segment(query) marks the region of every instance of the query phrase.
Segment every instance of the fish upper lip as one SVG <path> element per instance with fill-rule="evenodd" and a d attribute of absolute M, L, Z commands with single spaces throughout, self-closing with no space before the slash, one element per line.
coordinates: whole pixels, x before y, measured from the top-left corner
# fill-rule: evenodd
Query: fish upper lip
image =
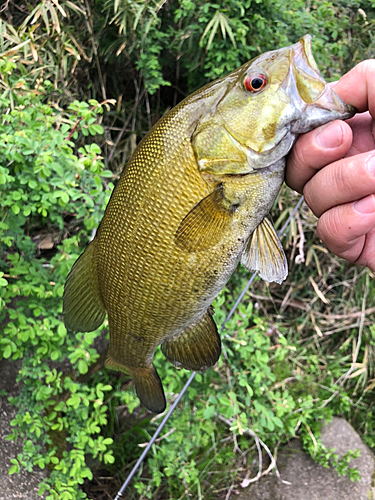
<path fill-rule="evenodd" d="M 307 34 L 300 38 L 300 39 L 297 43 L 297 44 L 302 45 L 302 49 L 305 55 L 310 67 L 320 76 L 320 72 L 313 55 L 312 50 L 312 39 L 311 35 Z"/>

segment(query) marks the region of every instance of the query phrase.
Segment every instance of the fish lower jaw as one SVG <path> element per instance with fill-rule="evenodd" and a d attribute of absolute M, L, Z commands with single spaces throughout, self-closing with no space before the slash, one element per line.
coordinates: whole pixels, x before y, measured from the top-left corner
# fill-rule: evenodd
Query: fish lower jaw
<path fill-rule="evenodd" d="M 335 120 L 346 120 L 352 117 L 357 111 L 353 106 L 346 105 L 341 108 L 343 109 L 327 109 L 323 104 L 321 105 L 314 103 L 314 107 L 307 108 L 305 114 L 291 123 L 290 131 L 297 136 L 308 132 L 318 127 Z"/>

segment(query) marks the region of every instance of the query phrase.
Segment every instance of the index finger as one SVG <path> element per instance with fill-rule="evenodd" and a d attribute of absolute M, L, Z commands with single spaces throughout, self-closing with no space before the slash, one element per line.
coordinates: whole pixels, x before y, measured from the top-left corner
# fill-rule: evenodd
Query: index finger
<path fill-rule="evenodd" d="M 375 79 L 375 59 L 369 59 L 358 64 L 340 79 L 333 87 L 334 91 L 347 103 L 356 107 L 360 113 L 369 110 L 371 115 L 375 118 L 375 87 L 374 83 Z"/>
<path fill-rule="evenodd" d="M 286 181 L 289 186 L 301 193 L 305 184 L 316 172 L 326 165 L 343 157 L 349 149 L 352 141 L 352 132 L 349 126 L 343 122 L 337 121 L 330 124 L 325 125 L 303 135 L 298 139 L 287 160 Z M 370 59 L 359 64 L 342 77 L 338 83 L 333 87 L 335 92 L 346 102 L 354 106 L 361 112 L 368 110 L 375 118 L 375 87 L 373 83 L 375 78 L 375 59 Z"/>

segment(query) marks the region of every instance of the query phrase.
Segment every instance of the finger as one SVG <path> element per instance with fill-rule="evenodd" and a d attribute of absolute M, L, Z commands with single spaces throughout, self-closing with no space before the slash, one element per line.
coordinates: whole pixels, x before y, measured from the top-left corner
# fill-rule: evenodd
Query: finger
<path fill-rule="evenodd" d="M 375 59 L 371 59 L 362 62 L 357 65 L 340 79 L 338 83 L 333 86 L 334 91 L 347 103 L 356 107 L 360 113 L 369 110 L 372 116 L 375 117 L 375 87 L 374 83 L 375 79 Z"/>
<path fill-rule="evenodd" d="M 353 140 L 352 144 L 350 148 L 346 154 L 346 156 L 350 156 L 372 150 L 375 150 L 375 119 L 371 117 L 370 112 L 358 113 L 352 118 L 345 122 L 351 127 L 353 134 Z"/>
<path fill-rule="evenodd" d="M 305 201 L 318 218 L 325 212 L 335 206 L 340 205 L 363 198 L 375 192 L 375 156 L 374 151 L 371 152 L 345 158 L 333 163 L 322 169 L 312 177 L 303 190 Z"/>
<path fill-rule="evenodd" d="M 375 271 L 375 228 L 368 233 L 367 233 L 364 247 L 360 256 L 355 262 L 356 263 L 367 267 L 373 271 Z"/>
<path fill-rule="evenodd" d="M 319 170 L 324 166 L 337 160 L 345 156 L 351 145 L 352 141 L 352 131 L 349 125 L 341 121 L 337 120 L 329 124 L 324 125 L 306 134 L 300 136 L 287 159 L 286 178 L 286 183 L 293 189 L 301 193 L 306 182 Z"/>
<path fill-rule="evenodd" d="M 318 235 L 330 250 L 337 255 L 351 262 L 355 262 L 362 265 L 366 265 L 374 270 L 375 266 L 375 195 L 371 195 L 354 203 L 334 207 L 322 215 L 318 222 L 317 229 Z"/>

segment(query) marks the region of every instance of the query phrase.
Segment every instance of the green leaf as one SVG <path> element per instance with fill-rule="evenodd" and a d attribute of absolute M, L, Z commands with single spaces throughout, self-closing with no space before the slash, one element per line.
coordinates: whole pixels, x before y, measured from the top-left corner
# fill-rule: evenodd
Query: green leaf
<path fill-rule="evenodd" d="M 12 354 L 12 349 L 10 344 L 7 344 L 3 352 L 3 357 L 6 359 L 10 358 L 10 357 Z"/>
<path fill-rule="evenodd" d="M 115 461 L 115 457 L 110 453 L 105 453 L 103 459 L 104 457 L 104 463 L 113 464 Z"/>
<path fill-rule="evenodd" d="M 215 406 L 209 406 L 204 410 L 203 415 L 203 416 L 205 419 L 209 419 L 212 418 L 215 414 L 216 409 Z"/>
<path fill-rule="evenodd" d="M 84 374 L 88 372 L 88 366 L 86 361 L 82 359 L 81 358 L 78 362 L 78 369 L 81 374 Z"/>
<path fill-rule="evenodd" d="M 29 330 L 23 330 L 21 333 L 21 339 L 23 342 L 27 342 L 30 336 L 30 334 Z"/>
<path fill-rule="evenodd" d="M 11 459 L 10 462 L 15 465 L 12 465 L 9 470 L 9 475 L 11 475 L 15 473 L 19 473 L 20 471 L 20 467 L 18 461 L 15 459 Z"/>
<path fill-rule="evenodd" d="M 52 361 L 55 361 L 59 359 L 60 355 L 59 351 L 56 350 L 52 351 L 52 352 L 50 357 Z"/>
<path fill-rule="evenodd" d="M 14 203 L 11 207 L 13 212 L 14 212 L 15 215 L 18 215 L 20 211 L 20 209 L 19 205 L 15 204 Z"/>
<path fill-rule="evenodd" d="M 88 478 L 90 481 L 93 477 L 93 475 L 91 471 L 88 467 L 84 467 L 86 468 L 82 468 L 80 472 L 80 476 L 83 478 Z"/>
<path fill-rule="evenodd" d="M 0 272 L 0 287 L 6 287 L 8 285 L 8 281 L 4 278 L 3 279 L 4 273 L 2 272 Z"/>
<path fill-rule="evenodd" d="M 105 170 L 103 171 L 99 174 L 103 177 L 113 177 L 113 172 L 109 170 Z"/>
<path fill-rule="evenodd" d="M 100 135 L 104 133 L 104 130 L 102 126 L 98 124 L 93 124 L 95 125 L 90 126 L 94 129 L 95 133 Z M 100 149 L 99 147 L 99 151 L 100 153 Z"/>

